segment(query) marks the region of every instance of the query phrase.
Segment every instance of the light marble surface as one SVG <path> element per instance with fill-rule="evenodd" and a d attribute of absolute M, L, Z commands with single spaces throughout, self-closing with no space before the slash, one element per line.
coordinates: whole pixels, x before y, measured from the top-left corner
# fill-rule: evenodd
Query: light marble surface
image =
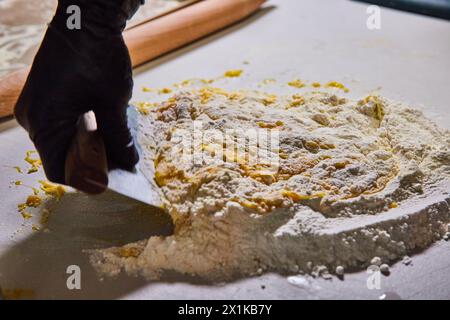
<path fill-rule="evenodd" d="M 381 12 L 382 30 L 371 31 L 366 28 L 366 5 L 344 0 L 273 0 L 268 2 L 264 10 L 243 22 L 186 48 L 168 55 L 137 70 L 135 78 L 136 86 L 134 100 L 142 100 L 149 96 L 140 90 L 141 86 L 162 87 L 193 77 L 216 77 L 228 69 L 244 68 L 244 77 L 230 81 L 230 86 L 250 86 L 266 78 L 277 78 L 281 84 L 298 77 L 310 81 L 341 81 L 351 89 L 349 97 L 357 97 L 375 91 L 393 99 L 409 102 L 444 127 L 450 128 L 450 91 L 448 87 L 450 80 L 450 22 L 386 9 Z M 232 299 L 258 298 L 275 299 L 362 298 L 377 299 L 385 293 L 392 298 L 450 298 L 450 244 L 442 241 L 425 251 L 413 256 L 413 266 L 395 264 L 389 277 L 382 277 L 381 290 L 368 290 L 366 285 L 367 273 L 361 272 L 347 275 L 344 281 L 307 280 L 302 286 L 291 285 L 284 276 L 270 274 L 218 286 L 175 277 L 164 282 L 147 282 L 143 279 L 124 276 L 100 281 L 88 263 L 83 249 L 105 247 L 154 234 L 166 234 L 171 231 L 167 218 L 161 215 L 129 212 L 145 210 L 138 204 L 113 194 L 108 194 L 95 198 L 77 194 L 70 194 L 57 204 L 49 224 L 49 232 L 32 232 L 29 225 L 22 227 L 23 221 L 15 206 L 24 200 L 29 191 L 22 187 L 11 186 L 10 182 L 20 177 L 10 166 L 23 165 L 24 152 L 32 147 L 23 130 L 17 127 L 13 120 L 0 124 L 0 285 L 6 288 L 34 289 L 37 298 L 135 298 L 139 299 L 184 298 L 209 298 Z M 82 268 L 82 291 L 69 291 L 66 287 L 66 267 L 73 263 Z M 32 186 L 38 180 L 38 176 L 23 175 L 19 178 Z"/>

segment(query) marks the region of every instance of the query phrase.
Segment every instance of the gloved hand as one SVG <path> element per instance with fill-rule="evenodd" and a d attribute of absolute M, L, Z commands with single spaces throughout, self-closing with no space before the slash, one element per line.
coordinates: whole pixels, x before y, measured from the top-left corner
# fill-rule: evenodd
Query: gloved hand
<path fill-rule="evenodd" d="M 64 171 L 66 154 L 76 132 L 76 125 L 80 116 L 88 111 L 93 110 L 96 116 L 99 131 L 104 139 L 110 169 L 116 167 L 131 171 L 138 161 L 138 155 L 134 146 L 127 124 L 126 110 L 131 96 L 133 84 L 130 56 L 122 36 L 127 21 L 137 10 L 143 0 L 59 0 L 57 11 L 49 26 L 39 50 L 36 56 L 26 83 L 15 107 L 15 115 L 17 120 L 29 133 L 31 139 L 34 143 L 42 161 L 48 180 L 57 183 L 65 184 Z M 68 13 L 67 8 L 72 5 L 78 5 L 81 10 L 81 29 L 69 30 L 67 26 Z"/>

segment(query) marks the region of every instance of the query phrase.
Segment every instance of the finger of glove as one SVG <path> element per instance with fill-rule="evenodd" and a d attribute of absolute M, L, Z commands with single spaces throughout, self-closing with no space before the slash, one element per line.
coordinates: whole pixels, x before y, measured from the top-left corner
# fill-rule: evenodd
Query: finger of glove
<path fill-rule="evenodd" d="M 98 129 L 104 140 L 106 150 L 108 159 L 108 164 L 110 169 L 118 168 L 123 169 L 128 171 L 132 171 L 139 160 L 139 156 L 133 141 L 127 122 L 127 117 L 126 108 L 113 106 L 109 108 L 100 108 L 95 110 Z"/>
<path fill-rule="evenodd" d="M 77 116 L 72 118 L 60 119 L 55 119 L 54 121 L 48 122 L 48 126 L 35 134 L 33 140 L 40 157 L 47 179 L 54 183 L 65 184 L 65 165 L 67 153 L 76 133 Z"/>

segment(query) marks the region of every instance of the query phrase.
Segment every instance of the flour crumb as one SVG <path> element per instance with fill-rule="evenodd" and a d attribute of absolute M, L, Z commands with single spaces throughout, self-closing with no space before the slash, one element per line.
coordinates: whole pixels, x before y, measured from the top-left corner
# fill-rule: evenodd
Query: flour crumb
<path fill-rule="evenodd" d="M 336 273 L 336 275 L 341 276 L 343 276 L 345 272 L 345 270 L 343 266 L 337 266 L 335 271 Z"/>
<path fill-rule="evenodd" d="M 375 266 L 379 266 L 383 263 L 382 262 L 381 258 L 377 257 L 374 257 L 370 262 L 370 264 Z"/>
<path fill-rule="evenodd" d="M 408 256 L 404 256 L 402 260 L 402 263 L 407 266 L 412 265 L 412 261 L 413 262 L 411 258 Z"/>
<path fill-rule="evenodd" d="M 382 264 L 380 267 L 380 272 L 385 275 L 389 275 L 390 273 L 390 269 L 389 265 L 385 264 Z"/>

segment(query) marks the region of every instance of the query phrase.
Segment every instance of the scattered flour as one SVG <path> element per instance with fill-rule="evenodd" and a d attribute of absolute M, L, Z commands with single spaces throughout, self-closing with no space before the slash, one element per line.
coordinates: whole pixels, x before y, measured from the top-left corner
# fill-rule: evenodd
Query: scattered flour
<path fill-rule="evenodd" d="M 167 208 L 175 223 L 175 234 L 168 237 L 155 237 L 122 247 L 92 252 L 92 263 L 102 274 L 115 275 L 123 271 L 156 279 L 168 271 L 215 281 L 223 281 L 270 271 L 286 274 L 297 274 L 302 271 L 317 276 L 329 276 L 329 271 L 339 274 L 369 266 L 376 256 L 378 266 L 400 259 L 416 249 L 425 247 L 445 235 L 450 218 L 449 206 L 450 160 L 450 133 L 439 128 L 415 109 L 377 96 L 369 96 L 356 102 L 328 92 L 313 92 L 282 96 L 276 96 L 256 91 L 229 92 L 206 85 L 199 89 L 180 91 L 163 103 L 140 105 L 138 139 L 143 151 L 141 168 L 150 179 L 156 179 Z M 261 163 L 250 164 L 238 152 L 243 149 L 245 154 L 258 153 L 262 146 L 239 138 L 246 129 L 267 129 L 276 133 L 279 143 L 266 154 Z M 192 133 L 200 121 L 200 132 L 214 130 L 221 134 L 204 137 L 198 145 L 189 144 L 189 148 L 200 151 L 203 158 L 199 161 L 185 158 L 186 132 Z M 235 153 L 216 155 L 231 141 L 235 143 Z M 275 170 L 270 161 L 275 158 L 279 160 Z"/>

